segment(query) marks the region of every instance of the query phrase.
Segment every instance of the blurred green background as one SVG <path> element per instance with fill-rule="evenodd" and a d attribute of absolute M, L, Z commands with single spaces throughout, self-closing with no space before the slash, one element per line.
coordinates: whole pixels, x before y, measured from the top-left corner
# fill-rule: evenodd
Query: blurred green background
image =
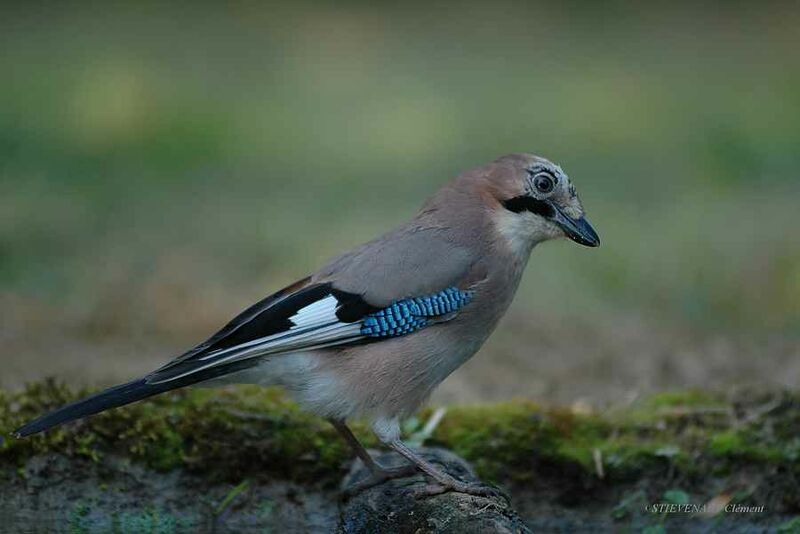
<path fill-rule="evenodd" d="M 49 374 L 75 383 L 105 384 L 147 371 L 202 339 L 245 306 L 313 270 L 328 257 L 379 234 L 412 215 L 426 197 L 452 175 L 513 151 L 535 152 L 561 164 L 574 181 L 604 244 L 594 251 L 563 241 L 537 247 L 513 308 L 483 352 L 444 384 L 434 401 L 463 402 L 523 396 L 549 401 L 617 402 L 654 389 L 762 384 L 800 386 L 800 179 L 800 5 L 706 3 L 701 6 L 570 3 L 377 4 L 233 3 L 3 5 L 0 21 L 0 287 L 2 358 L 1 387 L 14 387 Z"/>

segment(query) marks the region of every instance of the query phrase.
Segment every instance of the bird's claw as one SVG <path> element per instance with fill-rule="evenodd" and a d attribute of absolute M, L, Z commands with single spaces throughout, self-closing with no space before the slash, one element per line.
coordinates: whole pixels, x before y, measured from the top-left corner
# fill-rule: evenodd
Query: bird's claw
<path fill-rule="evenodd" d="M 400 467 L 390 468 L 382 468 L 378 471 L 372 472 L 369 476 L 350 485 L 342 491 L 342 499 L 348 499 L 366 490 L 390 480 L 394 479 L 407 477 L 415 475 L 420 472 L 415 465 L 405 465 Z"/>
<path fill-rule="evenodd" d="M 498 488 L 482 483 L 470 483 L 457 480 L 453 480 L 445 483 L 439 482 L 434 482 L 413 490 L 412 495 L 416 498 L 423 498 L 437 495 L 449 492 L 461 493 L 484 498 L 501 498 L 510 504 L 510 497 L 504 492 Z"/>

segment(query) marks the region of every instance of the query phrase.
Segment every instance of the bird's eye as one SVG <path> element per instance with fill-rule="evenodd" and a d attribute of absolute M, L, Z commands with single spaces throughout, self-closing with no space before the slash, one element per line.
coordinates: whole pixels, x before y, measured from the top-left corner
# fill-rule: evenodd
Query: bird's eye
<path fill-rule="evenodd" d="M 541 173 L 534 177 L 533 183 L 538 192 L 544 194 L 552 192 L 554 188 L 554 183 L 551 177 L 545 174 Z"/>

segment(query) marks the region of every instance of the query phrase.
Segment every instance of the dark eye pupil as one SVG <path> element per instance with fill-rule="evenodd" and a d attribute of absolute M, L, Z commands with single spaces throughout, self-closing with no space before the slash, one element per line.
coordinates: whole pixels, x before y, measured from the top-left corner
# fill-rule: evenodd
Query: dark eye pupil
<path fill-rule="evenodd" d="M 549 193 L 553 188 L 553 182 L 549 177 L 541 175 L 537 175 L 534 180 L 534 184 L 536 188 L 539 192 L 545 193 Z"/>

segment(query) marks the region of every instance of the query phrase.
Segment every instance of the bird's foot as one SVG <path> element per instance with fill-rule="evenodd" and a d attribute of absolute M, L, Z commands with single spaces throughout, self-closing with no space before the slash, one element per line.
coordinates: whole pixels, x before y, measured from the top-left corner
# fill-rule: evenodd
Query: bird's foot
<path fill-rule="evenodd" d="M 342 491 L 342 497 L 348 499 L 366 490 L 389 480 L 407 477 L 419 474 L 419 469 L 414 465 L 411 464 L 398 467 L 390 468 L 381 468 L 372 472 L 367 478 L 358 481 L 350 485 Z"/>
<path fill-rule="evenodd" d="M 441 494 L 448 492 L 454 492 L 487 498 L 501 498 L 510 504 L 510 497 L 503 491 L 493 486 L 480 482 L 465 482 L 453 478 L 446 481 L 438 481 L 429 483 L 424 486 L 413 490 L 412 495 L 416 498 L 424 498 Z"/>

